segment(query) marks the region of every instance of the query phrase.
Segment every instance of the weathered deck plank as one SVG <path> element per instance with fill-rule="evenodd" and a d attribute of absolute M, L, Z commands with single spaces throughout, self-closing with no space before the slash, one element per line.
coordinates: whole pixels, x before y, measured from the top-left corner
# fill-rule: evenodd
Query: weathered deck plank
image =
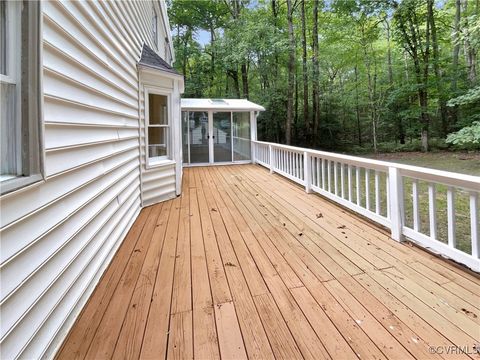
<path fill-rule="evenodd" d="M 441 358 L 441 354 L 431 354 L 429 347 L 472 346 L 480 337 L 480 277 L 422 251 L 391 240 L 385 232 L 316 195 L 308 195 L 300 187 L 253 164 L 184 169 L 183 196 L 143 210 L 71 331 L 57 355 L 58 359 L 130 358 L 207 359 L 255 358 L 259 359 L 342 358 Z M 479 358 L 472 354 L 451 353 L 448 358 Z"/>

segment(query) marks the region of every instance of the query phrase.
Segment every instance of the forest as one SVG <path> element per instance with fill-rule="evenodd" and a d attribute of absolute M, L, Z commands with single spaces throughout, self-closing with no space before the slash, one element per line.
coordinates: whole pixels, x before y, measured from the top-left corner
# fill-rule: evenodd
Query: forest
<path fill-rule="evenodd" d="M 175 66 L 185 77 L 185 97 L 246 98 L 267 108 L 258 118 L 258 138 L 262 140 L 307 147 L 359 153 L 389 151 L 405 151 L 441 149 L 480 149 L 480 83 L 479 79 L 480 19 L 480 0 L 205 0 L 170 0 L 168 4 L 176 57 Z"/>

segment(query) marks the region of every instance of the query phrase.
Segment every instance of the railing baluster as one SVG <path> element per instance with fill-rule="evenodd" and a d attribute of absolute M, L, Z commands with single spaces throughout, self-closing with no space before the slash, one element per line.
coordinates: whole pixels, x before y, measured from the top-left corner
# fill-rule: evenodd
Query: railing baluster
<path fill-rule="evenodd" d="M 291 152 L 290 154 L 291 162 L 291 166 L 290 173 L 293 177 L 295 173 L 296 164 L 295 153 Z"/>
<path fill-rule="evenodd" d="M 403 182 L 402 177 L 398 169 L 394 167 L 389 167 L 388 180 L 389 185 L 388 186 L 389 191 L 388 195 L 389 201 L 389 206 L 391 206 L 391 210 L 389 211 L 391 215 L 391 232 L 393 240 L 401 241 L 403 237 L 404 208 L 403 205 L 404 198 L 403 193 Z"/>
<path fill-rule="evenodd" d="M 310 187 L 312 184 L 316 184 L 313 181 L 314 176 L 315 178 L 315 158 L 309 155 L 308 157 L 310 162 L 310 182 L 311 180 Z"/>
<path fill-rule="evenodd" d="M 360 207 L 360 169 L 357 165 L 356 168 L 356 202 Z"/>
<path fill-rule="evenodd" d="M 290 152 L 285 150 L 284 152 L 285 164 L 285 172 L 289 174 L 290 174 L 292 166 L 292 161 L 291 154 Z"/>
<path fill-rule="evenodd" d="M 428 187 L 429 207 L 429 215 L 430 233 L 430 237 L 433 239 L 437 239 L 437 232 L 436 211 L 436 188 L 434 183 L 429 183 Z"/>
<path fill-rule="evenodd" d="M 418 232 L 420 231 L 421 225 L 420 221 L 419 202 L 419 191 L 418 193 L 419 187 L 419 183 L 417 179 L 413 179 L 412 186 L 412 194 L 413 216 L 413 229 Z"/>
<path fill-rule="evenodd" d="M 294 176 L 298 178 L 300 178 L 299 171 L 300 167 L 300 163 L 298 153 L 294 153 L 295 161 L 295 174 Z"/>
<path fill-rule="evenodd" d="M 277 149 L 276 155 L 276 159 L 277 169 L 280 171 L 284 170 L 283 169 L 282 155 L 282 151 L 281 149 Z"/>
<path fill-rule="evenodd" d="M 299 154 L 299 168 L 300 172 L 299 173 L 299 177 L 303 179 L 301 180 L 306 180 L 305 177 L 305 156 L 303 154 Z"/>
<path fill-rule="evenodd" d="M 316 185 L 316 157 L 312 156 L 311 157 L 311 167 L 312 175 L 311 173 L 312 181 L 312 185 Z"/>
<path fill-rule="evenodd" d="M 273 146 L 269 145 L 269 159 L 270 169 L 270 173 L 273 173 L 274 171 L 273 159 L 272 152 L 272 147 Z"/>
<path fill-rule="evenodd" d="M 338 196 L 338 176 L 337 172 L 338 172 L 337 168 L 338 166 L 337 162 L 334 161 L 333 163 L 334 169 L 334 187 L 335 195 Z"/>
<path fill-rule="evenodd" d="M 345 182 L 344 175 L 344 164 L 342 163 L 340 163 L 341 169 L 340 167 L 341 181 L 341 197 L 344 198 L 345 198 L 345 187 L 344 180 Z"/>
<path fill-rule="evenodd" d="M 470 211 L 471 233 L 471 242 L 472 256 L 478 259 L 480 256 L 480 239 L 479 230 L 478 199 L 478 192 L 470 192 Z"/>
<path fill-rule="evenodd" d="M 329 160 L 327 160 L 327 166 L 328 182 L 328 191 L 331 192 L 331 161 Z"/>
<path fill-rule="evenodd" d="M 347 168 L 348 176 L 348 199 L 351 203 L 352 199 L 352 168 L 350 164 L 348 164 L 348 170 Z"/>
<path fill-rule="evenodd" d="M 281 171 L 285 171 L 284 151 L 280 149 L 278 149 L 278 167 L 279 167 Z"/>
<path fill-rule="evenodd" d="M 391 219 L 390 205 L 390 178 L 389 180 L 390 174 L 390 169 L 389 172 L 386 177 L 386 200 L 387 214 L 387 218 L 390 219 Z"/>
<path fill-rule="evenodd" d="M 294 153 L 295 161 L 295 172 L 294 176 L 298 178 L 300 178 L 299 171 L 300 167 L 300 163 L 298 153 Z"/>
<path fill-rule="evenodd" d="M 369 181 L 369 169 L 366 169 L 365 167 L 365 191 L 366 205 L 366 209 L 369 210 L 370 210 L 370 200 Z"/>
<path fill-rule="evenodd" d="M 297 153 L 293 153 L 294 157 L 294 163 L 295 163 L 293 176 L 296 177 L 298 177 L 297 172 L 298 174 L 298 162 Z"/>
<path fill-rule="evenodd" d="M 475 270 L 478 269 L 478 259 L 480 255 L 479 191 L 478 178 L 467 175 L 460 175 L 442 171 L 398 164 L 389 164 L 385 162 L 277 144 L 252 140 L 252 163 L 256 163 L 270 169 L 272 173 L 278 172 L 298 183 L 304 183 L 306 192 L 315 191 L 321 195 L 367 217 L 376 222 L 391 229 L 393 239 L 400 240 L 405 236 L 421 245 L 461 263 Z M 405 214 L 404 209 L 406 200 L 403 195 L 405 177 L 412 181 L 412 223 L 405 224 Z M 457 217 L 456 199 L 460 190 L 469 194 L 470 218 Z M 436 212 L 440 205 L 446 207 L 448 245 L 438 239 L 440 229 Z M 422 182 L 426 182 L 428 190 L 428 212 L 429 232 L 426 224 L 420 224 L 423 220 L 420 201 L 426 201 L 420 193 Z M 446 206 L 441 203 L 437 204 L 437 186 L 446 186 Z M 471 239 L 471 254 L 457 249 L 457 242 Z M 470 231 L 466 233 L 460 228 L 464 220 L 470 220 Z M 383 209 L 384 205 L 386 200 L 387 208 Z M 360 171 L 366 171 L 363 176 Z M 365 180 L 365 186 L 360 182 Z M 386 173 L 385 184 L 383 178 Z M 361 190 L 365 192 L 362 197 Z M 355 174 L 351 173 L 355 168 Z"/>
<path fill-rule="evenodd" d="M 311 192 L 311 159 L 307 152 L 303 152 L 303 160 L 304 160 L 303 164 L 305 187 L 306 192 L 309 193 Z"/>
<path fill-rule="evenodd" d="M 275 170 L 281 170 L 282 165 L 281 167 L 280 156 L 280 149 L 275 149 L 275 161 L 274 166 L 275 164 Z"/>
<path fill-rule="evenodd" d="M 455 189 L 452 187 L 448 187 L 447 192 L 447 210 L 448 232 L 448 245 L 453 248 L 456 248 L 456 243 L 455 230 L 456 226 L 455 217 Z"/>
<path fill-rule="evenodd" d="M 281 164 L 282 170 L 283 171 L 285 171 L 286 168 L 285 157 L 284 151 L 281 149 L 279 149 L 279 160 Z"/>
<path fill-rule="evenodd" d="M 380 179 L 379 172 L 377 171 L 375 171 L 375 210 L 376 214 L 380 215 L 381 209 L 381 204 L 380 185 Z"/>
<path fill-rule="evenodd" d="M 322 175 L 322 189 L 325 190 L 325 159 L 323 158 L 321 159 Z"/>

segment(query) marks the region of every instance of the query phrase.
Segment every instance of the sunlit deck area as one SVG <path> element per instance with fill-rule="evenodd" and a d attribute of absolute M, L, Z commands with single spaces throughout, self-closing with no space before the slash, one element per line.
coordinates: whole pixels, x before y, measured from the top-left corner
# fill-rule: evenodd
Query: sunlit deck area
<path fill-rule="evenodd" d="M 215 358 L 340 359 L 479 358 L 473 347 L 480 337 L 480 280 L 474 273 L 409 244 L 393 241 L 387 232 L 315 194 L 307 194 L 302 187 L 257 165 L 234 165 L 230 166 L 184 168 L 182 197 L 143 209 L 68 336 L 57 357 L 61 359 L 149 358 L 206 359 Z M 455 345 L 469 353 L 463 355 Z"/>

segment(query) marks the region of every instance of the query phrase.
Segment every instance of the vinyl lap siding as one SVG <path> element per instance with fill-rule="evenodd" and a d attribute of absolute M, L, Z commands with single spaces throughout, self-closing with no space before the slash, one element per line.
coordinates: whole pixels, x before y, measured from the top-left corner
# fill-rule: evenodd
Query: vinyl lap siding
<path fill-rule="evenodd" d="M 45 168 L 46 181 L 2 197 L 0 252 L 1 270 L 1 318 L 0 337 L 2 359 L 52 357 L 141 209 L 138 78 L 136 66 L 144 40 L 152 47 L 152 3 L 136 2 L 43 2 L 43 64 Z M 169 169 L 155 178 L 161 183 L 171 175 Z"/>

